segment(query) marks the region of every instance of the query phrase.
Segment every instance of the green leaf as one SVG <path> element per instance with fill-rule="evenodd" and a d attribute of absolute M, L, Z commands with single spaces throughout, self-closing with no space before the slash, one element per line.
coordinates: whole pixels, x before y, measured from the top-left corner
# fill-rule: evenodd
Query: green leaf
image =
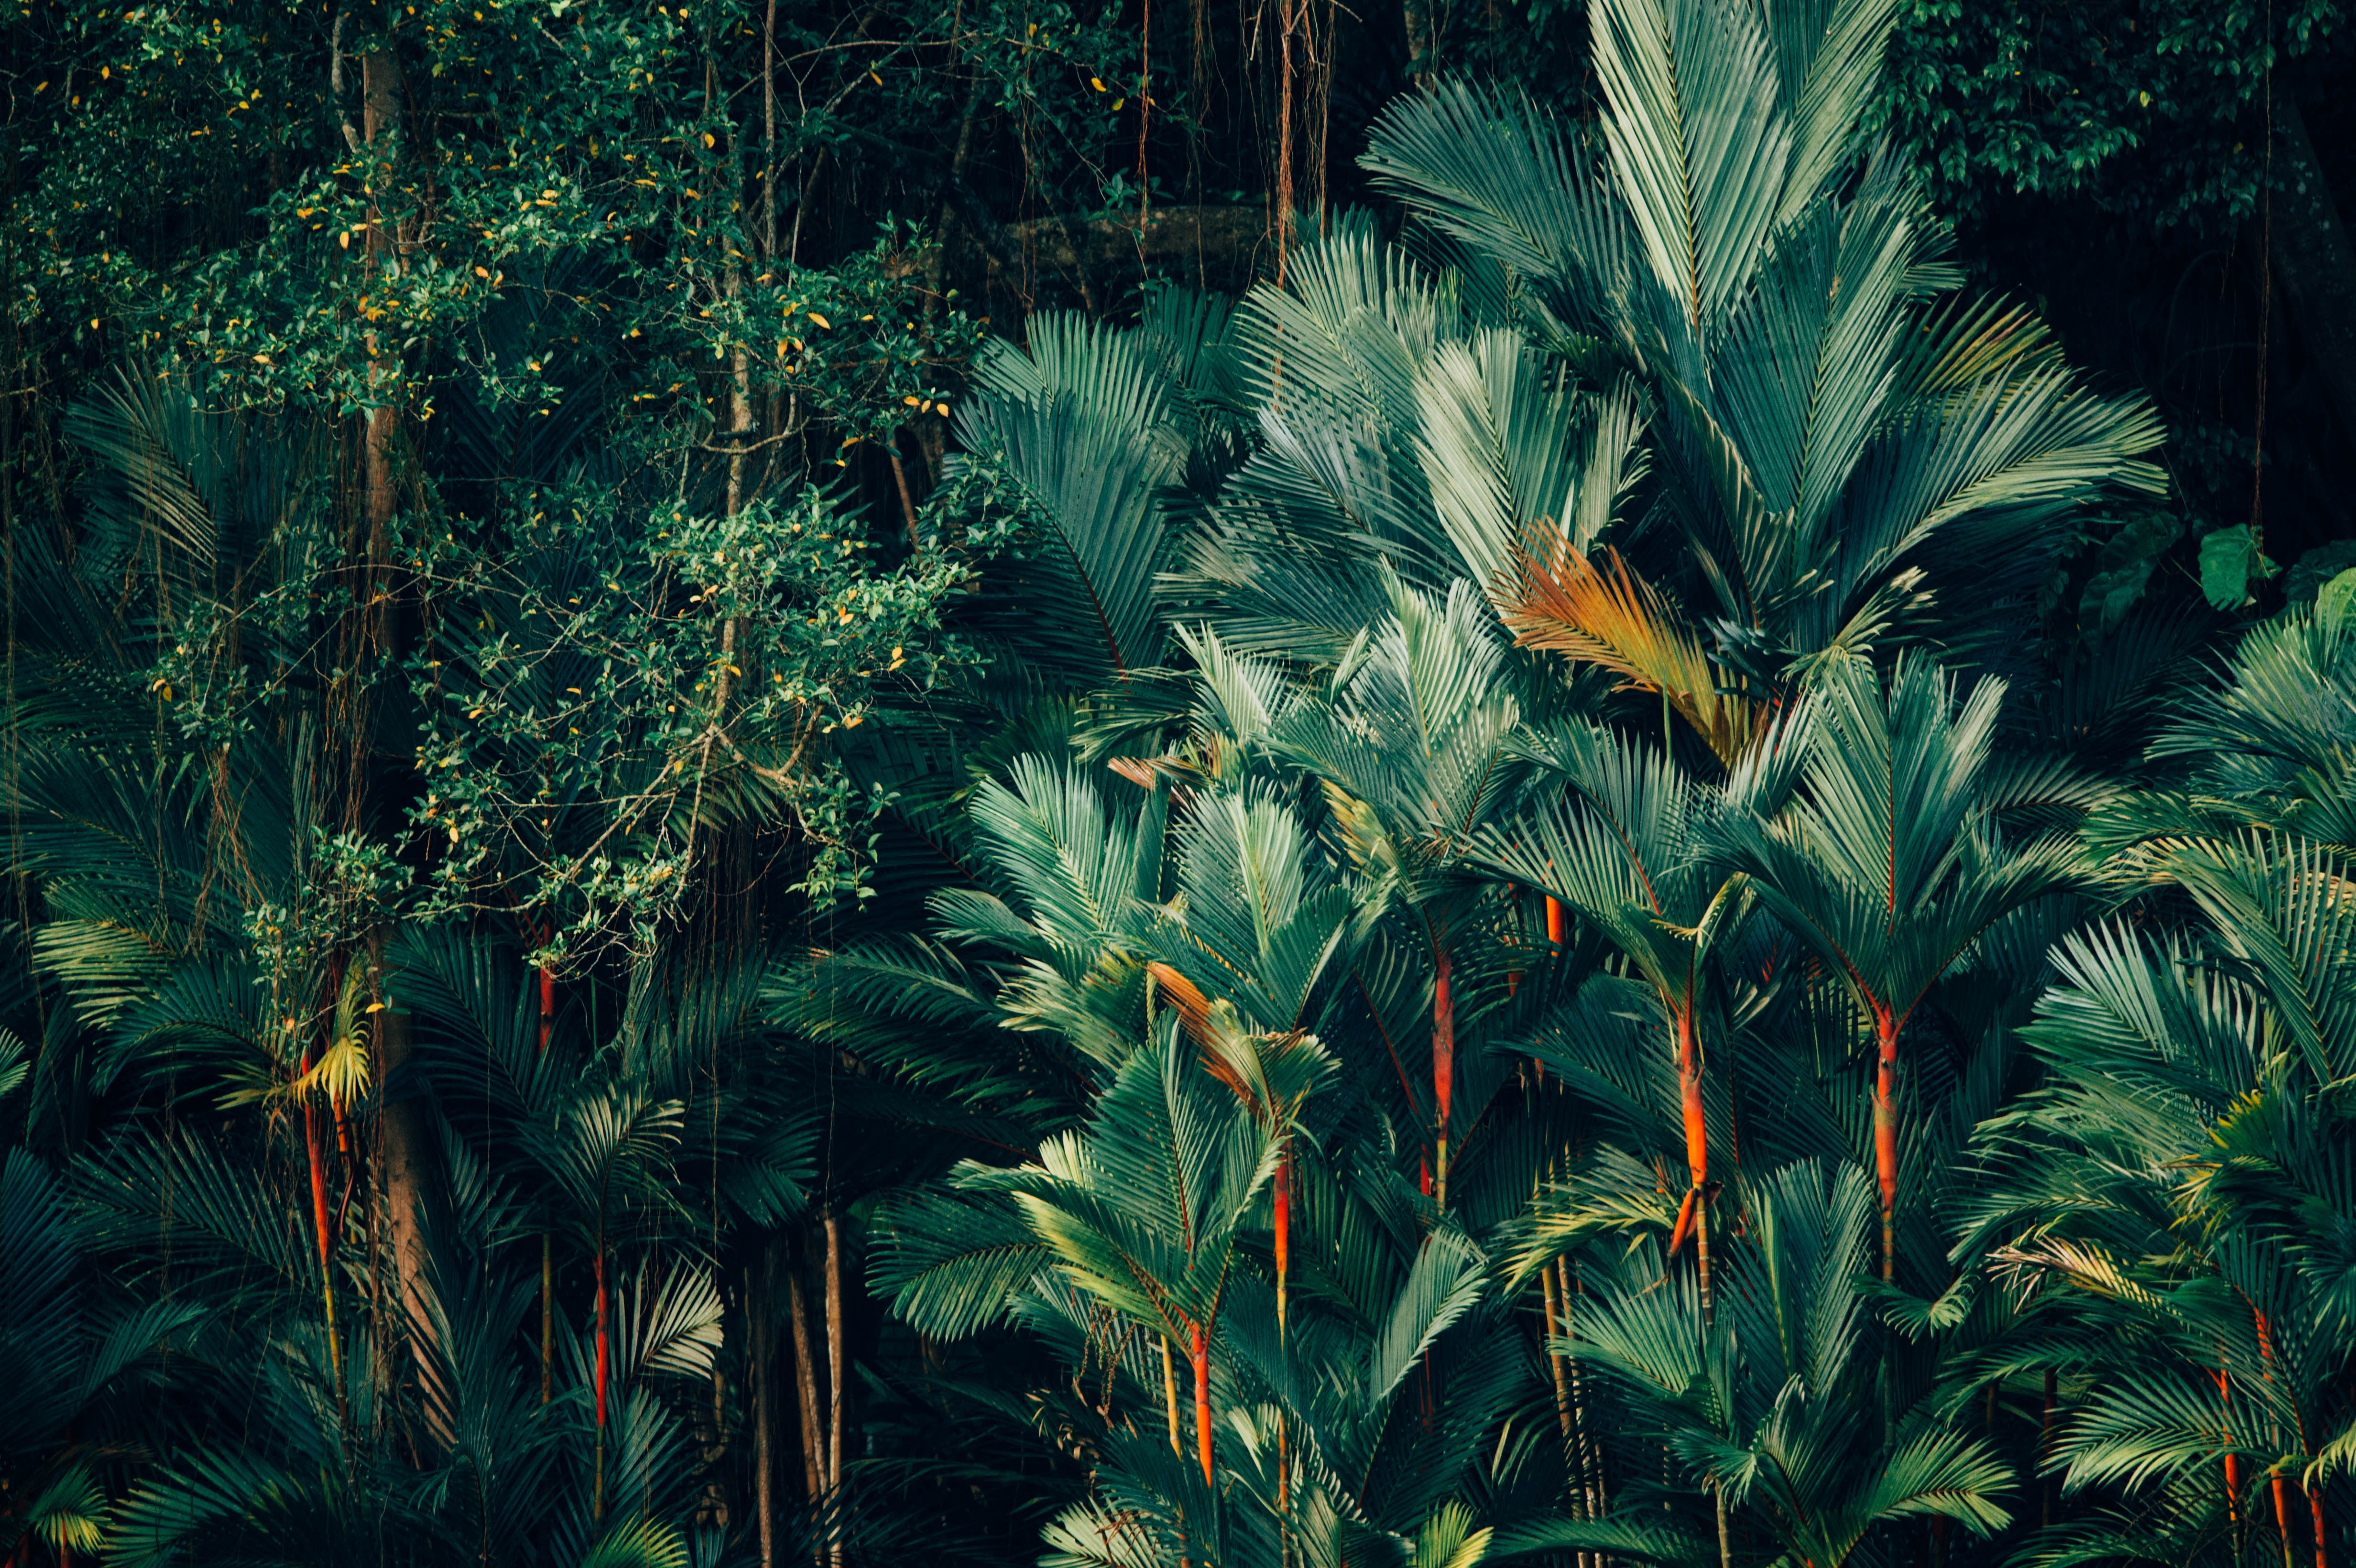
<path fill-rule="evenodd" d="M 2259 549 L 2248 526 L 2241 526 L 2216 531 L 2202 539 L 2200 553 L 2201 580 L 2205 597 L 2213 607 L 2222 610 L 2238 609 L 2248 602 L 2250 582 L 2273 577 L 2278 569 Z"/>

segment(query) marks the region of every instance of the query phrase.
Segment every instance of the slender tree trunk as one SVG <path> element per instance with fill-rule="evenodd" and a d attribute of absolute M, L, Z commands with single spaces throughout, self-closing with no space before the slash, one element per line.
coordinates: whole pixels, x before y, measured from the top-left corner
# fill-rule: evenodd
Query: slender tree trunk
<path fill-rule="evenodd" d="M 1566 1356 L 1570 1381 L 1572 1436 L 1577 1451 L 1582 1498 L 1588 1519 L 1601 1518 L 1608 1510 L 1601 1458 L 1598 1446 L 1587 1435 L 1584 1420 L 1583 1375 L 1576 1351 L 1574 1298 L 1584 1287 L 1575 1283 L 1566 1257 L 1556 1262 L 1558 1296 L 1561 1304 L 1565 1340 L 1573 1347 Z"/>
<path fill-rule="evenodd" d="M 1551 895 L 1545 898 L 1546 928 L 1548 943 L 1558 950 L 1567 943 L 1567 923 L 1566 912 L 1561 902 Z"/>
<path fill-rule="evenodd" d="M 550 1403 L 552 1397 L 552 1340 L 553 1296 L 552 1236 L 543 1232 L 541 1252 L 541 1404 Z M 538 1051 L 544 1056 L 550 1042 L 554 1005 L 554 975 L 548 965 L 541 965 L 537 972 L 539 1002 Z"/>
<path fill-rule="evenodd" d="M 848 1381 L 843 1317 L 842 1267 L 840 1215 L 830 1206 L 823 1217 L 825 1242 L 826 1295 L 825 1303 L 829 1375 L 828 1488 L 830 1496 L 839 1498 L 842 1483 L 845 1387 Z M 830 1529 L 830 1557 L 834 1568 L 841 1568 L 845 1548 L 839 1529 Z"/>
<path fill-rule="evenodd" d="M 593 1519 L 602 1520 L 605 1482 L 609 1359 L 607 1262 L 603 1234 L 596 1239 L 594 1264 L 595 1295 L 594 1308 L 594 1385 L 595 1432 L 595 1473 L 593 1495 Z"/>
<path fill-rule="evenodd" d="M 2222 1463 L 2229 1523 L 2239 1522 L 2240 1478 L 2239 1456 L 2228 1450 L 2223 1458 Z M 2221 1438 L 2227 1445 L 2232 1443 L 2230 1376 L 2222 1366 L 2216 1374 L 2221 1402 Z"/>
<path fill-rule="evenodd" d="M 1276 1300 L 1280 1343 L 1286 1337 L 1288 1314 L 1289 1228 L 1293 1168 L 1290 1136 L 1280 1141 L 1272 1196 L 1274 1252 L 1276 1269 Z"/>
<path fill-rule="evenodd" d="M 1558 1281 L 1553 1266 L 1550 1263 L 1542 1271 L 1542 1308 L 1547 1343 L 1545 1347 L 1552 1374 L 1558 1426 L 1567 1456 L 1569 1451 L 1572 1427 L 1568 1367 L 1563 1356 L 1555 1347 L 1560 1319 Z"/>
<path fill-rule="evenodd" d="M 2328 1550 L 2328 1525 L 2323 1494 L 2325 1483 L 2319 1477 L 2317 1483 L 2307 1490 L 2314 1540 L 2315 1568 L 2329 1568 Z"/>
<path fill-rule="evenodd" d="M 825 1493 L 824 1450 L 819 1382 L 805 1291 L 799 1267 L 789 1265 L 787 1273 L 789 1317 L 797 1364 L 797 1389 L 807 1497 L 815 1504 Z"/>
<path fill-rule="evenodd" d="M 763 32 L 763 96 L 764 156 L 761 197 L 763 215 L 761 257 L 765 263 L 774 266 L 776 251 L 776 219 L 775 192 L 777 173 L 776 154 L 776 0 L 767 0 Z M 767 1568 L 768 1552 L 765 1542 L 764 1565 Z"/>
<path fill-rule="evenodd" d="M 426 1321 L 423 1311 L 426 1250 L 420 1222 L 420 1202 L 424 1180 L 427 1141 L 419 1124 L 414 1098 L 391 1099 L 388 1089 L 409 1058 L 407 1016 L 389 1009 L 375 1014 L 375 1055 L 380 1073 L 378 1084 L 378 1154 L 383 1190 L 382 1206 L 390 1234 L 399 1308 L 392 1328 L 404 1338 Z"/>
<path fill-rule="evenodd" d="M 1706 1215 L 1708 1153 L 1705 1104 L 1694 1005 L 1690 997 L 1674 1006 L 1678 1040 L 1678 1066 L 1681 1114 L 1688 1165 L 1689 1187 L 1672 1233 L 1671 1252 L 1680 1243 L 1686 1228 L 1692 1225 L 1696 1238 L 1700 1303 L 1706 1325 L 1714 1320 L 1713 1272 Z"/>
<path fill-rule="evenodd" d="M 1164 1335 L 1161 1337 L 1161 1355 L 1169 1438 L 1173 1454 L 1183 1457 L 1183 1445 L 1178 1392 L 1174 1369 L 1174 1360 L 1169 1337 Z"/>
<path fill-rule="evenodd" d="M 1895 1086 L 1898 1062 L 1897 1021 L 1887 1008 L 1876 1008 L 1877 1064 L 1872 1118 L 1882 1233 L 1882 1275 L 1885 1281 L 1893 1281 L 1895 1258 L 1894 1211 L 1899 1179 L 1898 1116 L 1895 1102 Z"/>
<path fill-rule="evenodd" d="M 1206 1486 L 1215 1486 L 1213 1424 L 1209 1383 L 1208 1345 L 1206 1325 L 1197 1321 L 1191 1326 L 1191 1354 L 1194 1385 L 1196 1438 L 1200 1465 Z"/>
<path fill-rule="evenodd" d="M 1450 1121 L 1452 1101 L 1455 1048 L 1452 1003 L 1451 956 L 1444 944 L 1440 946 L 1436 961 L 1432 1048 L 1432 1068 L 1436 1111 L 1437 1188 L 1435 1201 L 1440 1209 L 1446 1210 L 1450 1152 Z"/>
<path fill-rule="evenodd" d="M 773 1428 L 774 1326 L 772 1320 L 771 1257 L 765 1246 L 758 1278 L 748 1269 L 746 1291 L 753 1379 L 755 1507 L 761 1568 L 775 1568 L 774 1527 L 775 1506 L 773 1472 L 775 1460 Z M 770 23 L 774 27 L 774 5 Z"/>
<path fill-rule="evenodd" d="M 1427 0 L 1402 0 L 1402 16 L 1410 76 L 1414 86 L 1420 87 L 1427 81 L 1432 64 L 1433 45 Z"/>
<path fill-rule="evenodd" d="M 327 1202 L 325 1164 L 315 1095 L 305 1094 L 304 1116 L 313 1221 L 322 1275 L 323 1308 L 331 1364 L 339 1412 L 344 1409 L 346 1400 L 342 1367 L 341 1348 L 337 1328 L 333 1275 L 333 1246 Z M 303 1071 L 307 1072 L 311 1063 L 305 1059 Z"/>

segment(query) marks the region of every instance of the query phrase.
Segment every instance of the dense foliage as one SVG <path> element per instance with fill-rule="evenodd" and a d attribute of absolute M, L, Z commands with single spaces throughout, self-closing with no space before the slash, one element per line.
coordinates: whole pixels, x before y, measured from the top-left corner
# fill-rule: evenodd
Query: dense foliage
<path fill-rule="evenodd" d="M 1175 1565 L 2334 1563 L 2356 1541 L 2356 551 L 2322 508 L 2351 463 L 2335 349 L 2356 275 L 2330 197 L 2334 4 L 2013 10 L 1879 0 L 1592 0 L 1586 7 L 1207 8 L 533 3 L 15 8 L 0 418 L 10 900 L 0 947 L 0 1539 L 10 1563 Z M 2256 229 L 2257 350 L 2186 304 L 2199 374 L 2115 356 L 2018 261 L 2022 214 L 2048 213 L 2051 248 L 2132 223 L 2145 259 Z M 2233 249 L 2176 270 L 2178 296 L 2251 272 Z"/>

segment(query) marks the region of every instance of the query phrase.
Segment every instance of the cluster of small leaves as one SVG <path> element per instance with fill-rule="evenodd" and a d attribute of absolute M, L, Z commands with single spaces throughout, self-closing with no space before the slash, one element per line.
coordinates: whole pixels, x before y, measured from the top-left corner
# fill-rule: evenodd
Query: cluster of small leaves
<path fill-rule="evenodd" d="M 244 932 L 258 980 L 281 994 L 321 970 L 331 954 L 354 950 L 370 933 L 381 930 L 409 901 L 412 878 L 386 843 L 360 833 L 313 827 L 290 901 L 256 901 L 244 912 Z"/>
<path fill-rule="evenodd" d="M 606 490 L 585 486 L 532 494 L 530 510 L 477 531 L 417 541 L 409 564 L 429 586 L 442 622 L 409 670 L 421 717 L 417 764 L 428 783 L 409 820 L 429 856 L 427 913 L 509 909 L 539 933 L 548 963 L 611 943 L 643 950 L 677 912 L 691 885 L 700 836 L 723 818 L 788 816 L 813 850 L 811 879 L 830 889 L 857 886 L 855 827 L 875 805 L 848 787 L 829 738 L 868 721 L 879 702 L 926 690 L 970 655 L 939 632 L 941 603 L 968 575 L 962 560 L 940 554 L 879 570 L 859 516 L 817 487 L 722 517 L 670 507 L 625 524 Z"/>
<path fill-rule="evenodd" d="M 1985 208 L 1989 188 L 2083 197 L 2107 211 L 2141 216 L 2161 229 L 2188 220 L 2224 229 L 2251 213 L 2262 190 L 2265 165 L 2263 95 L 2273 67 L 2312 50 L 2345 19 L 2342 0 L 2161 0 L 2158 5 L 2051 6 L 1970 0 L 1909 0 L 1893 37 L 1882 109 L 1894 141 L 1932 178 L 1936 208 L 1966 223 Z"/>

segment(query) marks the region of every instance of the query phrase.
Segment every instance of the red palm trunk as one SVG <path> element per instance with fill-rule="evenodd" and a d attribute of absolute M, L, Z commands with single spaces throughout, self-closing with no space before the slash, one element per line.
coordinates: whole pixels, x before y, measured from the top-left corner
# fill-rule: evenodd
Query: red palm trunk
<path fill-rule="evenodd" d="M 304 1109 L 315 1236 L 322 1270 L 323 1304 L 331 1364 L 336 1380 L 339 1404 L 342 1398 L 340 1344 L 337 1336 L 331 1269 L 333 1249 L 327 1212 L 324 1160 L 315 1097 L 306 1095 Z"/>
<path fill-rule="evenodd" d="M 1701 1305 L 1706 1321 L 1712 1313 L 1712 1274 L 1706 1218 L 1700 1211 L 1707 1199 L 1708 1159 L 1706 1115 L 1701 1086 L 1701 1072 L 1693 1007 L 1690 998 L 1676 1008 L 1680 1101 L 1690 1181 L 1671 1238 L 1670 1252 L 1675 1252 L 1689 1224 L 1696 1232 Z"/>
<path fill-rule="evenodd" d="M 1289 1137 L 1280 1144 L 1272 1197 L 1275 1263 L 1277 1276 L 1277 1310 L 1280 1339 L 1286 1331 L 1288 1312 L 1289 1226 L 1292 1168 Z"/>
<path fill-rule="evenodd" d="M 1433 1044 L 1433 1078 L 1437 1129 L 1437 1204 L 1445 1209 L 1449 1162 L 1449 1128 L 1453 1090 L 1454 1045 L 1451 955 L 1443 947 L 1437 957 L 1435 983 Z"/>
<path fill-rule="evenodd" d="M 1877 1066 L 1873 1118 L 1873 1128 L 1881 1213 L 1883 1248 L 1882 1271 L 1884 1281 L 1894 1279 L 1894 1210 L 1899 1177 L 1897 1115 L 1894 1099 L 1895 1073 L 1897 1063 L 1897 1021 L 1887 1008 L 1877 1006 L 1875 1012 L 1877 1038 Z"/>
<path fill-rule="evenodd" d="M 1207 1334 L 1205 1326 L 1199 1322 L 1191 1326 L 1191 1356 L 1194 1372 L 1196 1434 L 1200 1464 L 1206 1485 L 1214 1484 L 1213 1427 L 1209 1387 Z"/>
<path fill-rule="evenodd" d="M 594 1250 L 594 1385 L 596 1441 L 596 1471 L 593 1499 L 593 1518 L 602 1520 L 605 1445 L 609 1358 L 606 1264 L 601 1237 Z"/>
<path fill-rule="evenodd" d="M 2223 1457 L 2223 1473 L 2227 1499 L 2229 1522 L 2237 1520 L 2240 1483 L 2240 1470 L 2238 1456 L 2229 1451 Z M 2221 1368 L 2216 1375 L 2221 1399 L 2221 1407 L 2230 1415 L 2230 1381 L 2228 1373 Z M 2221 1436 L 2230 1445 L 2231 1437 L 2229 1426 L 2221 1425 Z"/>
<path fill-rule="evenodd" d="M 538 1048 L 543 1055 L 550 1042 L 554 1002 L 554 976 L 552 968 L 542 965 L 538 970 L 540 1022 L 538 1032 Z"/>

